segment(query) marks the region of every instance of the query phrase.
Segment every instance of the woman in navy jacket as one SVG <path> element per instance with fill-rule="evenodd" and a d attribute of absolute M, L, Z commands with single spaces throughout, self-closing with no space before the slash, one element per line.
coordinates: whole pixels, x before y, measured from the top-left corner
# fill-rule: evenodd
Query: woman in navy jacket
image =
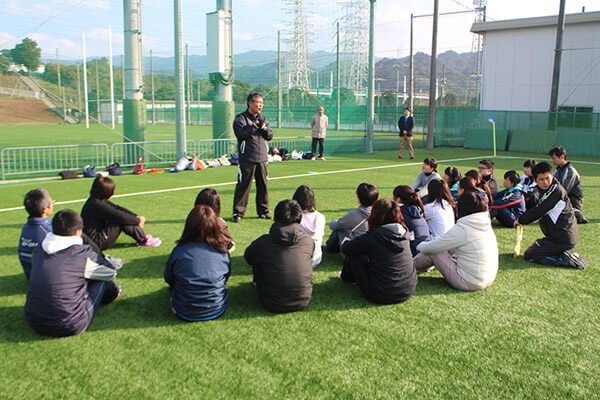
<path fill-rule="evenodd" d="M 524 193 L 522 185 L 520 183 L 520 178 L 517 172 L 513 170 L 505 172 L 504 177 L 504 185 L 505 189 L 494 194 L 493 195 L 493 204 L 491 207 L 491 216 L 496 218 L 503 226 L 512 228 L 515 222 L 520 216 L 524 214 L 526 210 Z"/>
<path fill-rule="evenodd" d="M 417 247 L 419 243 L 430 240 L 429 228 L 425 216 L 424 206 L 419 196 L 408 186 L 404 185 L 400 185 L 395 188 L 393 192 L 394 201 L 399 204 L 404 222 L 409 231 L 410 239 L 410 246 L 413 257 L 419 253 Z"/>
<path fill-rule="evenodd" d="M 182 235 L 167 261 L 164 276 L 171 292 L 171 307 L 176 316 L 183 320 L 193 322 L 213 319 L 222 315 L 227 307 L 228 298 L 226 283 L 231 271 L 231 262 L 228 250 L 231 241 L 223 232 L 222 227 L 216 214 L 211 207 L 204 205 L 197 205 L 188 215 Z"/>

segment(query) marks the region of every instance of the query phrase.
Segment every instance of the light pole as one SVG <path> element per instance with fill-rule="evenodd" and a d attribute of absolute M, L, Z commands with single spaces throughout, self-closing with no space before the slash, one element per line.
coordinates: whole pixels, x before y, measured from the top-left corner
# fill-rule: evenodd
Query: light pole
<path fill-rule="evenodd" d="M 398 105 L 399 87 L 399 77 L 400 65 L 396 64 L 394 64 L 392 68 L 396 70 L 396 88 L 395 105 L 396 109 L 398 109 Z"/>

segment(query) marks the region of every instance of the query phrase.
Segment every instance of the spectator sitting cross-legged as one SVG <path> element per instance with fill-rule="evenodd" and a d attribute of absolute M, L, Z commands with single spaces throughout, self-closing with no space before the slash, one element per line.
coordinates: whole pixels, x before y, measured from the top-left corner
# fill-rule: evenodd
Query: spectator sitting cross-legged
<path fill-rule="evenodd" d="M 90 192 L 90 196 L 83 207 L 81 213 L 84 223 L 84 232 L 103 250 L 111 248 L 122 231 L 135 240 L 138 246 L 158 247 L 161 243 L 160 239 L 144 233 L 143 228 L 146 218 L 111 202 L 108 200 L 113 196 L 115 189 L 115 184 L 113 180 L 107 177 L 97 176 L 92 185 Z"/>

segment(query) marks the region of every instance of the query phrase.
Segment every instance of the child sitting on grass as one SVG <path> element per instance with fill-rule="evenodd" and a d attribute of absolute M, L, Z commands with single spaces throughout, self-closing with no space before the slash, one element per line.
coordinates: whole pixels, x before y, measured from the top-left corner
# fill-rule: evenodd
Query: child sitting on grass
<path fill-rule="evenodd" d="M 346 282 L 356 282 L 364 295 L 367 299 L 376 303 L 385 304 L 401 303 L 407 301 L 414 293 L 417 283 L 417 276 L 413 265 L 408 236 L 408 231 L 404 225 L 400 207 L 394 202 L 388 199 L 380 199 L 374 203 L 368 222 L 369 231 L 363 235 L 343 244 L 343 250 L 348 256 L 338 278 Z"/>
<path fill-rule="evenodd" d="M 302 210 L 302 219 L 300 225 L 304 232 L 310 236 L 315 244 L 312 260 L 313 268 L 319 265 L 322 260 L 322 242 L 324 234 L 324 230 L 326 221 L 324 215 L 316 210 L 316 203 L 314 193 L 310 187 L 306 185 L 300 185 L 294 194 L 293 199 L 297 201 Z"/>
<path fill-rule="evenodd" d="M 504 174 L 504 185 L 505 189 L 494 194 L 493 195 L 493 204 L 490 210 L 490 214 L 492 218 L 496 218 L 501 224 L 507 227 L 512 228 L 515 222 L 520 216 L 524 214 L 526 210 L 523 190 L 518 173 L 511 169 Z"/>
<path fill-rule="evenodd" d="M 423 241 L 430 239 L 429 228 L 425 218 L 425 210 L 422 201 L 416 193 L 408 186 L 401 185 L 395 188 L 393 192 L 394 201 L 399 204 L 404 223 L 409 230 L 410 246 L 412 256 L 418 255 L 417 245 Z"/>
<path fill-rule="evenodd" d="M 586 269 L 589 265 L 586 259 L 573 250 L 579 239 L 577 222 L 574 211 L 566 191 L 554 176 L 552 166 L 546 162 L 542 162 L 533 167 L 532 172 L 537 188 L 536 200 L 534 207 L 529 209 L 515 221 L 514 226 L 521 225 L 526 225 L 539 219 L 539 225 L 545 237 L 537 240 L 525 251 L 524 256 L 525 260 L 543 265 L 556 266 L 566 266 L 581 269 Z"/>
<path fill-rule="evenodd" d="M 364 181 L 357 187 L 356 192 L 357 201 L 360 204 L 358 208 L 350 211 L 340 219 L 331 221 L 329 226 L 332 231 L 323 249 L 325 252 L 334 253 L 340 252 L 344 258 L 344 254 L 340 250 L 340 245 L 345 238 L 352 239 L 366 233 L 368 229 L 367 221 L 371 211 L 372 204 L 378 199 L 379 193 L 378 189 L 373 185 Z"/>
<path fill-rule="evenodd" d="M 485 200 L 478 193 L 466 192 L 459 197 L 458 204 L 458 221 L 451 229 L 439 237 L 430 241 L 423 242 L 418 246 L 419 254 L 412 260 L 417 273 L 427 272 L 433 264 L 453 288 L 466 291 L 474 291 L 483 289 L 489 286 L 494 282 L 498 269 L 498 248 L 495 234 L 490 221 Z"/>
<path fill-rule="evenodd" d="M 175 315 L 183 320 L 192 322 L 208 320 L 217 318 L 223 314 L 227 306 L 228 298 L 226 283 L 231 272 L 231 260 L 228 251 L 232 239 L 222 230 L 222 226 L 217 215 L 210 206 L 201 204 L 194 207 L 188 215 L 183 232 L 167 261 L 164 273 L 164 279 L 168 283 L 171 294 L 171 308 Z"/>
<path fill-rule="evenodd" d="M 428 184 L 433 180 L 440 180 L 442 179 L 437 170 L 437 161 L 433 158 L 429 157 L 424 159 L 421 172 L 420 172 L 411 186 L 412 190 L 416 192 L 422 198 L 428 194 Z"/>
<path fill-rule="evenodd" d="M 25 308 L 25 316 L 29 325 L 40 334 L 58 337 L 76 335 L 85 331 L 91 322 L 100 304 L 108 304 L 120 297 L 123 289 L 113 281 L 116 276 L 116 269 L 103 257 L 94 252 L 89 245 L 84 245 L 81 237 L 83 226 L 82 218 L 73 210 L 66 209 L 57 212 L 52 221 L 52 232 L 47 234 L 41 245 L 34 250 L 32 261 L 32 267 Z"/>
<path fill-rule="evenodd" d="M 251 243 L 246 249 L 244 255 L 246 262 L 252 266 L 253 274 L 253 282 L 257 290 L 260 301 L 267 310 L 274 313 L 285 313 L 303 310 L 311 302 L 313 286 L 313 277 L 312 258 L 314 247 L 314 242 L 300 227 L 302 212 L 300 205 L 294 200 L 287 199 L 280 202 L 275 208 L 274 221 L 268 234 L 263 235 Z"/>
<path fill-rule="evenodd" d="M 30 277 L 31 265 L 31 261 L 33 250 L 41 243 L 48 233 L 52 232 L 52 223 L 49 217 L 53 212 L 54 199 L 52 200 L 47 190 L 41 188 L 37 188 L 26 193 L 24 200 L 25 209 L 29 215 L 27 222 L 22 229 L 18 247 L 19 259 L 22 265 L 27 281 Z M 84 234 L 82 234 L 83 243 L 91 246 L 93 251 L 101 255 L 101 251 L 95 243 Z M 122 266 L 122 260 L 105 256 L 112 264 L 118 267 Z"/>

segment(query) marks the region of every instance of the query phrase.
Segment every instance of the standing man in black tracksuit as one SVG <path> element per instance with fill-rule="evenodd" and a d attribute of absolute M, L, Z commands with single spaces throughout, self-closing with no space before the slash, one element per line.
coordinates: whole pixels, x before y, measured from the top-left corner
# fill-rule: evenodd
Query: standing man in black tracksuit
<path fill-rule="evenodd" d="M 549 152 L 553 163 L 556 167 L 554 174 L 556 178 L 565 189 L 571 201 L 578 224 L 585 224 L 590 222 L 582 214 L 584 199 L 580 176 L 578 172 L 566 158 L 567 154 L 566 150 L 561 146 L 554 146 Z"/>
<path fill-rule="evenodd" d="M 411 110 L 408 108 L 404 108 L 404 115 L 399 119 L 398 123 L 400 142 L 400 146 L 398 158 L 402 159 L 403 157 L 405 142 L 407 145 L 411 161 L 414 158 L 413 139 L 414 118 L 411 115 Z"/>
<path fill-rule="evenodd" d="M 552 166 L 546 162 L 541 162 L 533 167 L 532 171 L 537 187 L 537 194 L 534 207 L 529 209 L 515 221 L 514 225 L 525 225 L 539 219 L 539 225 L 545 237 L 537 240 L 525 251 L 524 258 L 528 261 L 544 265 L 574 267 L 580 269 L 586 269 L 590 264 L 583 257 L 573 250 L 578 241 L 578 229 L 574 211 L 566 191 L 552 174 Z"/>
<path fill-rule="evenodd" d="M 245 213 L 247 206 L 249 194 L 253 177 L 256 182 L 257 191 L 256 196 L 256 207 L 259 218 L 266 219 L 271 219 L 269 212 L 267 184 L 267 176 L 268 146 L 266 142 L 274 137 L 268 120 L 260 114 L 264 105 L 262 93 L 252 92 L 247 96 L 247 110 L 235 117 L 233 125 L 234 131 L 238 141 L 239 160 L 238 171 L 238 178 L 235 190 L 233 213 L 233 222 L 238 223 Z"/>

